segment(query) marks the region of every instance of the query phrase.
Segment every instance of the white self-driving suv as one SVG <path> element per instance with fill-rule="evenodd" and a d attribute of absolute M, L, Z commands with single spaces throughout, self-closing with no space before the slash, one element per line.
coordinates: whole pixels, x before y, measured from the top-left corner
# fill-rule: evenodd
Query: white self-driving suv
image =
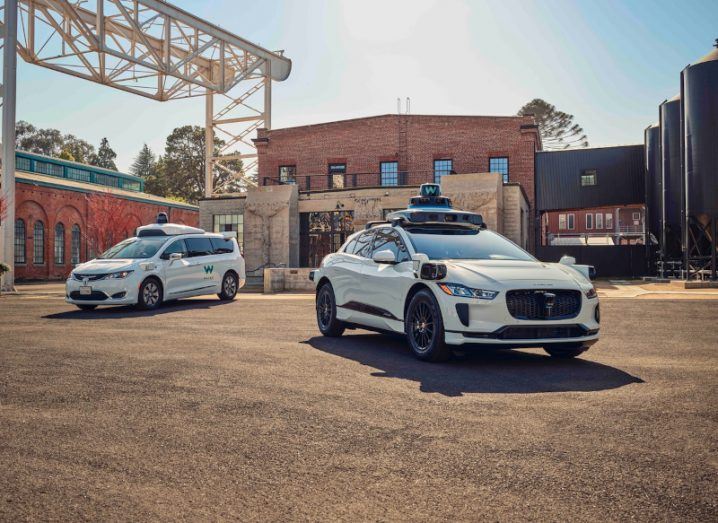
<path fill-rule="evenodd" d="M 449 199 L 438 195 L 438 185 L 426 184 L 407 210 L 390 213 L 386 222 L 370 223 L 365 230 L 352 235 L 338 251 L 325 257 L 319 268 L 309 274 L 316 286 L 316 312 L 319 329 L 326 336 L 340 336 L 347 327 L 405 334 L 415 356 L 423 360 L 440 361 L 449 358 L 454 348 L 471 345 L 511 348 L 542 347 L 553 357 L 576 357 L 598 340 L 600 315 L 597 293 L 589 279 L 589 267 L 575 265 L 575 260 L 566 258 L 560 263 L 543 263 L 506 238 L 486 228 L 480 215 L 451 209 Z"/>
<path fill-rule="evenodd" d="M 232 300 L 245 282 L 245 263 L 235 238 L 228 235 L 208 233 L 200 229 L 181 225 L 165 223 L 138 227 L 137 236 L 125 240 L 112 247 L 97 258 L 75 267 L 66 282 L 66 301 L 84 310 L 90 310 L 100 305 L 135 305 L 142 309 L 154 309 L 164 301 L 201 295 L 216 294 L 223 300 Z"/>

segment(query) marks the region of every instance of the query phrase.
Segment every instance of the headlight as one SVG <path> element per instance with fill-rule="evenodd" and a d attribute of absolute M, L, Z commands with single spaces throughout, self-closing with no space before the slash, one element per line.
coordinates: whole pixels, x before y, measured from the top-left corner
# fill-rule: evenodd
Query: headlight
<path fill-rule="evenodd" d="M 123 271 L 107 274 L 104 279 L 123 279 L 127 277 L 134 271 L 130 270 L 127 270 L 129 271 Z"/>
<path fill-rule="evenodd" d="M 589 290 L 585 291 L 585 294 L 588 299 L 593 299 L 597 297 L 597 292 L 595 288 L 596 287 L 591 287 Z"/>
<path fill-rule="evenodd" d="M 488 300 L 492 300 L 500 293 L 497 291 L 488 290 L 471 288 L 461 284 L 451 283 L 440 283 L 439 286 L 446 294 L 459 297 L 475 298 Z"/>

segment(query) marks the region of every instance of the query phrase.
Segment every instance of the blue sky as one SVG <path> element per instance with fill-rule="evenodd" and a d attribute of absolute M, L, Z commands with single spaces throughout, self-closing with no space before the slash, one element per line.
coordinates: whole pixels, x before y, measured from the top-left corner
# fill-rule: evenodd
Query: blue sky
<path fill-rule="evenodd" d="M 642 142 L 642 130 L 657 119 L 657 104 L 679 92 L 679 70 L 709 51 L 718 33 L 718 4 L 715 0 L 673 1 L 577 1 L 343 0 L 181 0 L 173 3 L 269 49 L 283 49 L 293 61 L 293 72 L 285 82 L 274 84 L 273 122 L 274 128 L 355 117 L 396 112 L 396 97 L 411 97 L 412 114 L 512 115 L 529 99 L 539 97 L 576 116 L 593 146 Z M 118 166 L 125 171 L 145 141 L 158 153 L 163 150 L 164 140 L 174 127 L 189 123 L 203 125 L 203 100 L 195 99 L 159 103 L 30 65 L 18 60 L 18 117 L 41 127 L 54 127 L 97 143 L 105 135 L 118 154 Z"/>

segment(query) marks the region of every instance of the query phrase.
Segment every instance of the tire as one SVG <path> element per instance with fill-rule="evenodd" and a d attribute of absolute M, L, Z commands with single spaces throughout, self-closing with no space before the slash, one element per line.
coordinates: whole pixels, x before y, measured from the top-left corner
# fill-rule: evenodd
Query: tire
<path fill-rule="evenodd" d="M 344 323 L 336 319 L 336 303 L 332 285 L 329 283 L 325 283 L 318 290 L 316 296 L 316 309 L 317 323 L 320 331 L 324 336 L 331 337 L 338 337 L 342 335 L 345 329 Z"/>
<path fill-rule="evenodd" d="M 97 305 L 94 305 L 84 304 L 82 305 L 76 305 L 80 310 L 87 311 L 91 311 L 95 309 L 96 309 Z"/>
<path fill-rule="evenodd" d="M 567 344 L 563 345 L 557 345 L 544 347 L 544 349 L 552 358 L 566 359 L 575 358 L 583 353 L 588 349 L 579 344 Z"/>
<path fill-rule="evenodd" d="M 431 291 L 425 289 L 416 293 L 412 298 L 407 309 L 405 320 L 405 332 L 411 349 L 415 357 L 423 361 L 438 362 L 449 360 L 453 352 L 445 343 L 445 336 L 442 315 L 438 304 Z"/>
<path fill-rule="evenodd" d="M 157 308 L 162 302 L 162 288 L 160 282 L 155 278 L 151 277 L 146 279 L 141 285 L 139 290 L 137 308 L 141 310 L 152 310 Z"/>
<path fill-rule="evenodd" d="M 217 295 L 223 301 L 229 301 L 234 300 L 238 291 L 238 279 L 236 275 L 232 272 L 227 272 L 224 276 L 222 281 L 221 292 Z"/>

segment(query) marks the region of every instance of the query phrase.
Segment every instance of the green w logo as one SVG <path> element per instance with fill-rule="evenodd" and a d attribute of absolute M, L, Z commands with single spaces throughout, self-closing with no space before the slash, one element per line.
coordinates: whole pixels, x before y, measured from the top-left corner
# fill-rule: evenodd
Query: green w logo
<path fill-rule="evenodd" d="M 440 186 L 437 184 L 423 184 L 421 187 L 421 195 L 426 197 L 433 196 L 438 196 L 440 193 Z"/>
<path fill-rule="evenodd" d="M 204 269 L 205 274 L 211 274 L 213 271 L 213 265 L 206 265 L 205 264 Z"/>

